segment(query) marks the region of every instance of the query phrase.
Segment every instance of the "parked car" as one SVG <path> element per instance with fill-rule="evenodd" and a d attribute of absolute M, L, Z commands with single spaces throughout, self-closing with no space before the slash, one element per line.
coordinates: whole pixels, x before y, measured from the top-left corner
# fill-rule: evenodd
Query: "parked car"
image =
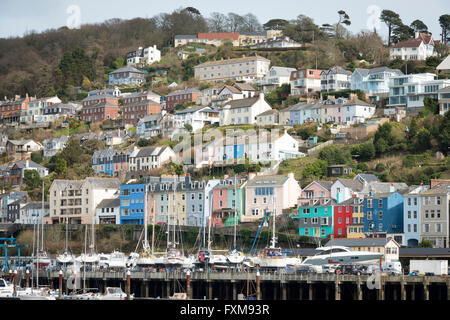
<path fill-rule="evenodd" d="M 341 264 L 336 267 L 335 273 L 338 274 L 352 274 L 356 275 L 359 271 L 359 274 L 361 274 L 360 271 L 357 270 L 357 266 L 353 264 Z"/>
<path fill-rule="evenodd" d="M 317 273 L 314 267 L 311 266 L 313 265 L 301 265 L 297 267 L 295 271 L 298 274 L 312 274 Z"/>
<path fill-rule="evenodd" d="M 402 272 L 396 269 L 392 268 L 385 268 L 383 271 L 388 275 L 399 276 L 397 275 L 402 275 Z"/>
<path fill-rule="evenodd" d="M 323 265 L 322 268 L 322 272 L 325 273 L 335 273 L 336 267 L 337 266 L 331 265 Z"/>

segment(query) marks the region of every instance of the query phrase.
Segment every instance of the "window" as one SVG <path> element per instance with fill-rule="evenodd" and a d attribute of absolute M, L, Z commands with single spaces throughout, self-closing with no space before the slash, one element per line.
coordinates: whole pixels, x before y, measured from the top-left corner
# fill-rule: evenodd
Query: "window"
<path fill-rule="evenodd" d="M 383 200 L 381 199 L 379 199 L 378 207 L 381 208 L 382 208 L 383 204 Z"/>
<path fill-rule="evenodd" d="M 379 220 L 382 220 L 383 218 L 383 211 L 379 211 Z"/>
<path fill-rule="evenodd" d="M 441 203 L 441 198 L 442 197 L 438 196 L 436 198 L 436 205 L 440 205 Z"/>
<path fill-rule="evenodd" d="M 372 220 L 372 212 L 370 211 L 368 212 L 367 213 L 367 220 Z"/>

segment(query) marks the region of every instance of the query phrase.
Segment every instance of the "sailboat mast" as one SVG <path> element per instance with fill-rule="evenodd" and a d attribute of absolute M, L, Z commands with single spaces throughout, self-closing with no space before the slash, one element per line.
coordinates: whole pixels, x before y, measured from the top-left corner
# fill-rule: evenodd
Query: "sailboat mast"
<path fill-rule="evenodd" d="M 153 206 L 154 210 L 153 215 L 152 234 L 152 254 L 154 254 L 154 238 L 155 230 L 156 214 L 156 207 L 155 202 Z M 154 195 L 153 197 L 155 197 Z M 156 201 L 155 199 L 154 201 Z"/>
<path fill-rule="evenodd" d="M 44 250 L 44 229 L 43 225 L 44 207 L 44 195 L 45 191 L 44 184 L 44 179 L 42 182 L 42 202 L 41 219 L 42 232 L 41 234 L 42 240 L 42 244 L 41 248 L 43 252 Z"/>
<path fill-rule="evenodd" d="M 176 208 L 175 204 L 176 192 L 176 181 L 177 177 L 175 174 L 174 178 L 173 193 L 173 200 L 172 204 L 173 216 L 174 223 L 173 224 L 173 248 L 177 247 L 176 246 L 176 226 L 175 222 L 176 218 L 175 208 Z"/>
<path fill-rule="evenodd" d="M 275 248 L 275 242 L 276 244 L 275 235 L 275 222 L 276 218 L 275 213 L 275 200 L 274 195 L 272 195 L 273 211 L 272 209 L 273 219 L 273 226 L 272 243 L 272 247 Z"/>
<path fill-rule="evenodd" d="M 86 262 L 84 258 L 83 265 L 83 293 L 85 293 L 86 289 L 85 277 L 86 269 L 85 271 Z M 87 253 L 87 225 L 85 225 L 85 234 L 84 245 L 85 257 Z"/>
<path fill-rule="evenodd" d="M 144 188 L 145 188 L 144 199 L 144 244 L 143 242 L 144 251 L 147 251 L 148 247 L 147 230 L 147 214 L 148 216 L 147 209 L 147 186 L 145 183 Z"/>
<path fill-rule="evenodd" d="M 236 175 L 235 173 L 235 177 L 234 194 L 234 202 L 235 200 L 234 207 L 234 235 L 233 244 L 235 250 L 236 248 L 236 237 L 237 219 L 237 186 Z"/>

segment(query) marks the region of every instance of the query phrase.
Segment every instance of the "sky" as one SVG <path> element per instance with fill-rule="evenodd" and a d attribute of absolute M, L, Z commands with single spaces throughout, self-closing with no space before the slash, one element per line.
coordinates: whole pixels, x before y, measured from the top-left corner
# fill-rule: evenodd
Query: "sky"
<path fill-rule="evenodd" d="M 289 20 L 301 14 L 311 17 L 316 24 L 336 23 L 338 19 L 337 11 L 342 10 L 346 11 L 352 23 L 348 28 L 353 34 L 363 30 L 372 30 L 374 26 L 385 39 L 387 35 L 387 27 L 377 19 L 381 10 L 388 9 L 397 12 L 400 16 L 404 24 L 409 24 L 416 19 L 422 20 L 433 34 L 435 39 L 440 39 L 439 15 L 450 14 L 450 0 L 429 0 L 425 1 L 409 0 L 309 0 L 228 0 L 224 1 L 210 0 L 134 0 L 129 2 L 113 0 L 0 0 L 0 38 L 23 36 L 25 32 L 35 31 L 40 32 L 50 29 L 56 29 L 63 26 L 73 27 L 78 24 L 99 23 L 112 18 L 129 19 L 138 17 L 149 18 L 163 12 L 169 13 L 176 9 L 191 6 L 197 8 L 205 18 L 212 12 L 228 13 L 233 12 L 242 15 L 252 12 L 262 24 L 273 18 L 279 18 Z"/>

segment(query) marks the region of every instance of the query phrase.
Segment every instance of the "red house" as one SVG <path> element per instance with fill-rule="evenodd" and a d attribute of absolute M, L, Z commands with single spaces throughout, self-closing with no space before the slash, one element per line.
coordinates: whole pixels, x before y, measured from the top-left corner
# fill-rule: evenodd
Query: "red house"
<path fill-rule="evenodd" d="M 139 119 L 143 118 L 148 115 L 153 114 L 160 114 L 162 109 L 160 103 L 160 96 L 150 91 L 145 92 L 139 92 L 131 94 L 124 99 L 123 104 L 123 117 L 124 123 L 130 124 L 134 124 L 138 123 Z"/>
<path fill-rule="evenodd" d="M 351 199 L 335 205 L 333 210 L 335 211 L 333 215 L 334 219 L 334 233 L 333 238 L 347 238 L 347 226 L 352 224 L 352 207 L 349 201 L 354 199 Z"/>

